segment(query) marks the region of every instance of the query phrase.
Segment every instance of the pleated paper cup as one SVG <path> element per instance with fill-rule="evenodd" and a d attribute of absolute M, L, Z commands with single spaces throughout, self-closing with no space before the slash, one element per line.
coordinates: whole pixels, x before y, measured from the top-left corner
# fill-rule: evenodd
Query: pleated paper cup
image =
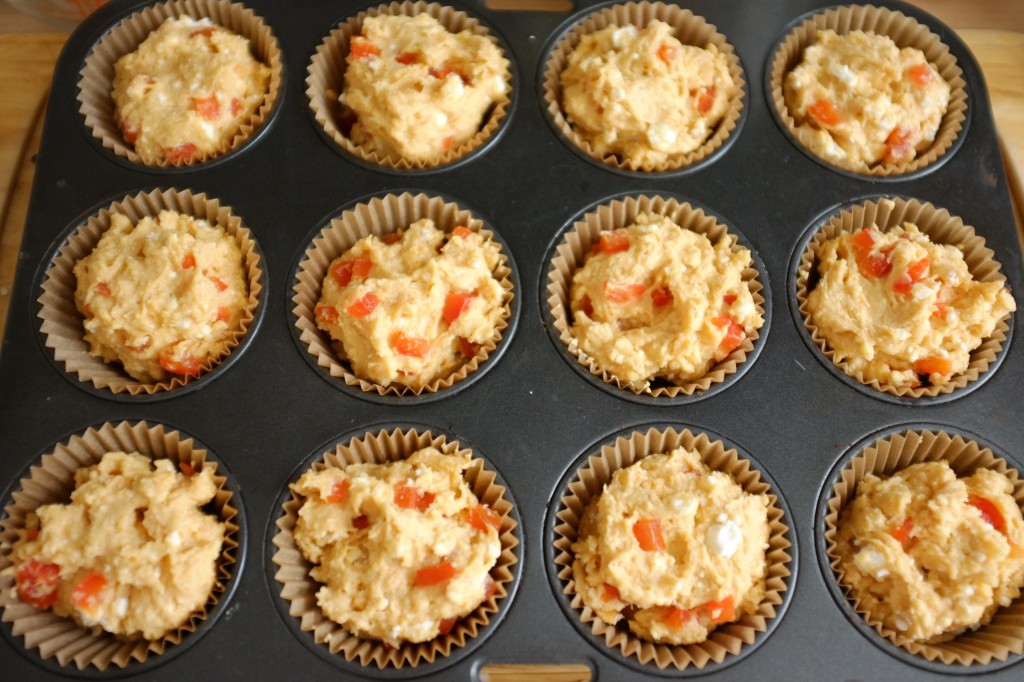
<path fill-rule="evenodd" d="M 367 163 L 389 169 L 404 170 L 423 170 L 451 164 L 482 148 L 496 133 L 508 116 L 511 105 L 512 81 L 511 65 L 504 52 L 506 92 L 485 115 L 479 131 L 474 136 L 431 160 L 409 160 L 393 154 L 381 154 L 374 150 L 354 143 L 348 136 L 357 115 L 340 105 L 339 96 L 343 91 L 347 57 L 352 37 L 360 35 L 365 18 L 383 15 L 415 16 L 419 14 L 427 14 L 434 18 L 451 34 L 466 30 L 475 35 L 489 38 L 501 47 L 489 28 L 465 12 L 452 7 L 421 1 L 394 2 L 369 8 L 342 22 L 330 32 L 317 48 L 307 69 L 306 92 L 314 118 L 328 137 L 347 153 Z"/>
<path fill-rule="evenodd" d="M 974 280 L 1006 282 L 992 251 L 986 247 L 985 240 L 959 218 L 927 202 L 901 198 L 881 198 L 847 208 L 828 219 L 812 237 L 801 255 L 797 270 L 796 296 L 804 326 L 813 342 L 833 365 L 857 382 L 893 396 L 916 398 L 944 395 L 964 388 L 984 375 L 995 361 L 1007 339 L 1009 314 L 998 323 L 993 334 L 971 353 L 968 368 L 945 384 L 914 387 L 898 386 L 865 378 L 861 370 L 853 371 L 846 361 L 837 360 L 829 341 L 816 325 L 808 307 L 808 296 L 818 283 L 819 250 L 824 242 L 844 232 L 852 233 L 872 225 L 882 231 L 910 222 L 916 225 L 933 243 L 955 245 L 961 250 Z"/>
<path fill-rule="evenodd" d="M 586 156 L 602 164 L 618 170 L 638 172 L 673 172 L 699 163 L 721 148 L 737 127 L 743 110 L 745 79 L 741 64 L 734 48 L 714 26 L 688 9 L 659 2 L 628 2 L 599 9 L 569 29 L 554 45 L 546 60 L 542 77 L 544 107 L 557 130 Z M 583 37 L 612 25 L 620 26 L 633 25 L 642 29 L 654 20 L 660 20 L 673 28 L 674 35 L 682 44 L 705 48 L 713 44 L 727 61 L 729 73 L 734 82 L 728 109 L 702 146 L 688 153 L 678 155 L 654 164 L 642 164 L 614 155 L 603 155 L 594 149 L 590 142 L 573 128 L 562 107 L 563 96 L 561 78 L 568 65 L 569 56 L 578 46 Z"/>
<path fill-rule="evenodd" d="M 623 655 L 660 668 L 701 669 L 711 663 L 719 664 L 754 644 L 757 637 L 768 630 L 788 596 L 788 579 L 792 572 L 791 532 L 777 495 L 756 469 L 734 449 L 701 433 L 684 430 L 652 428 L 644 432 L 636 431 L 604 446 L 581 466 L 563 492 L 554 529 L 554 564 L 563 593 L 570 602 L 573 611 L 594 636 Z M 726 473 L 748 494 L 767 494 L 769 535 L 766 557 L 765 595 L 756 612 L 716 627 L 705 642 L 686 645 L 661 644 L 643 640 L 628 629 L 625 618 L 615 625 L 608 625 L 584 604 L 576 589 L 573 571 L 574 554 L 572 550 L 584 512 L 603 491 L 615 472 L 636 463 L 648 455 L 668 453 L 681 446 L 699 454 L 703 462 L 709 469 Z"/>
<path fill-rule="evenodd" d="M 250 231 L 229 208 L 203 194 L 171 189 L 157 190 L 126 197 L 101 210 L 75 229 L 50 263 L 42 280 L 38 315 L 45 344 L 67 373 L 95 388 L 132 396 L 145 396 L 173 390 L 200 380 L 215 369 L 242 343 L 255 319 L 262 291 L 262 260 Z M 102 358 L 90 354 L 89 345 L 85 340 L 84 318 L 76 306 L 74 295 L 78 283 L 73 270 L 78 261 L 91 253 L 110 226 L 112 214 L 123 214 L 136 223 L 145 216 L 156 217 L 164 209 L 206 220 L 213 226 L 222 228 L 236 243 L 242 254 L 242 264 L 248 288 L 248 299 L 239 321 L 219 354 L 204 361 L 198 376 L 174 376 L 161 382 L 142 382 L 128 375 L 118 363 L 105 363 Z"/>
<path fill-rule="evenodd" d="M 499 263 L 493 274 L 504 290 L 502 314 L 493 337 L 479 346 L 476 355 L 455 369 L 452 373 L 418 389 L 393 382 L 385 386 L 358 376 L 354 373 L 341 345 L 316 326 L 315 309 L 320 298 L 323 280 L 328 276 L 330 264 L 361 239 L 371 235 L 382 236 L 397 232 L 422 219 L 431 219 L 436 228 L 449 233 L 456 227 L 462 226 L 480 234 L 485 240 L 497 241 L 482 220 L 455 204 L 438 197 L 406 192 L 400 195 L 390 194 L 373 198 L 344 211 L 324 228 L 305 252 L 299 265 L 293 290 L 293 312 L 300 340 L 307 352 L 315 358 L 317 364 L 346 385 L 364 392 L 385 396 L 415 396 L 434 393 L 454 386 L 479 370 L 502 340 L 511 322 L 514 291 L 509 256 L 502 245 Z"/>
<path fill-rule="evenodd" d="M 776 48 L 770 62 L 769 72 L 770 98 L 778 119 L 793 139 L 827 164 L 855 173 L 878 177 L 900 176 L 922 170 L 951 152 L 966 123 L 967 102 L 966 85 L 962 71 L 948 47 L 926 26 L 899 11 L 870 5 L 850 5 L 828 9 L 812 16 L 791 31 Z M 919 154 L 913 159 L 896 164 L 882 163 L 871 165 L 840 161 L 830 158 L 808 129 L 798 127 L 785 102 L 783 86 L 786 77 L 801 61 L 804 50 L 816 41 L 818 31 L 831 29 L 841 36 L 859 30 L 889 37 L 900 48 L 914 48 L 920 50 L 951 88 L 950 100 L 934 140 L 927 150 Z"/>
<path fill-rule="evenodd" d="M 161 655 L 172 655 L 184 638 L 198 636 L 197 630 L 228 595 L 228 585 L 240 568 L 236 563 L 241 535 L 239 511 L 223 467 L 207 458 L 206 450 L 196 447 L 192 439 L 159 424 L 121 422 L 117 424 L 108 422 L 73 436 L 43 456 L 14 491 L 4 510 L 4 518 L 0 523 L 0 603 L 3 623 L 11 623 L 13 637 L 23 638 L 25 649 L 34 650 L 45 660 L 55 658 L 59 665 L 80 670 L 121 668 Z M 226 525 L 224 542 L 217 563 L 215 582 L 207 603 L 190 616 L 187 622 L 158 640 L 113 635 L 96 626 L 88 628 L 48 610 L 38 610 L 19 601 L 10 551 L 26 524 L 26 517 L 44 504 L 67 504 L 75 487 L 75 471 L 97 464 L 110 451 L 136 452 L 154 460 L 168 459 L 178 465 L 186 464 L 196 471 L 213 467 L 218 490 L 211 504 L 212 512 Z"/>
<path fill-rule="evenodd" d="M 468 615 L 458 620 L 449 633 L 423 643 L 404 643 L 397 647 L 391 647 L 380 641 L 358 637 L 326 617 L 318 605 L 316 594 L 322 585 L 309 576 L 312 566 L 302 555 L 295 542 L 294 533 L 303 499 L 292 492 L 285 502 L 276 523 L 277 532 L 271 540 L 276 550 L 271 559 L 276 568 L 275 579 L 282 597 L 288 604 L 288 612 L 318 645 L 347 662 L 373 669 L 410 668 L 442 662 L 444 658 L 471 644 L 499 611 L 501 602 L 509 596 L 515 576 L 514 567 L 519 560 L 519 531 L 511 500 L 486 463 L 457 441 L 434 435 L 429 431 L 396 428 L 390 431 L 384 430 L 345 442 L 326 452 L 312 464 L 311 470 L 320 471 L 327 467 L 343 468 L 348 465 L 361 463 L 380 464 L 404 460 L 418 450 L 432 446 L 447 455 L 471 455 L 471 466 L 463 474 L 467 484 L 482 504 L 486 504 L 502 518 L 499 533 L 501 553 L 490 574 L 497 587 L 496 592 Z"/>
<path fill-rule="evenodd" d="M 283 72 L 282 55 L 277 39 L 263 19 L 241 4 L 220 0 L 171 0 L 142 9 L 120 22 L 101 38 L 86 58 L 78 85 L 79 112 L 84 116 L 86 127 L 101 144 L 118 156 L 134 163 L 169 168 L 197 165 L 238 148 L 252 137 L 269 116 L 281 94 Z M 261 104 L 230 139 L 211 155 L 198 154 L 191 159 L 173 162 L 166 158 L 155 164 L 146 164 L 125 138 L 116 118 L 112 96 L 115 64 L 120 58 L 135 51 L 143 41 L 167 19 L 188 15 L 194 19 L 209 18 L 213 23 L 247 39 L 254 57 L 269 67 L 271 74 L 268 89 Z"/>
<path fill-rule="evenodd" d="M 602 233 L 632 225 L 640 213 L 651 213 L 667 217 L 679 226 L 705 236 L 714 244 L 723 239 L 728 239 L 734 249 L 742 248 L 736 236 L 729 233 L 728 227 L 700 209 L 674 199 L 657 196 L 640 195 L 611 201 L 582 216 L 563 236 L 549 265 L 547 281 L 547 303 L 558 337 L 578 363 L 606 384 L 640 395 L 674 398 L 681 395 L 692 396 L 726 380 L 735 373 L 753 351 L 764 327 L 751 333 L 726 357 L 712 366 L 702 378 L 679 386 L 660 379 L 653 381 L 626 381 L 601 368 L 595 360 L 581 348 L 572 333 L 571 290 L 573 276 L 583 265 Z M 757 310 L 762 319 L 766 317 L 764 288 L 759 272 L 752 262 L 742 273 L 742 279 L 751 292 Z"/>
<path fill-rule="evenodd" d="M 945 461 L 960 479 L 982 469 L 990 469 L 1006 476 L 1013 483 L 1013 498 L 1024 510 L 1024 483 L 1017 470 L 987 448 L 958 434 L 950 434 L 937 429 L 913 429 L 881 437 L 856 454 L 843 469 L 831 489 L 825 492 L 829 495 L 824 512 L 824 538 L 828 561 L 835 579 L 851 605 L 874 631 L 897 647 L 924 659 L 950 665 L 985 665 L 995 661 L 1005 661 L 1009 654 L 1024 654 L 1024 598 L 1018 598 L 1010 606 L 999 609 L 988 624 L 941 643 L 914 642 L 898 631 L 890 629 L 865 610 L 847 585 L 836 542 L 837 525 L 844 510 L 857 495 L 857 487 L 867 474 L 888 478 L 911 465 L 924 462 Z"/>

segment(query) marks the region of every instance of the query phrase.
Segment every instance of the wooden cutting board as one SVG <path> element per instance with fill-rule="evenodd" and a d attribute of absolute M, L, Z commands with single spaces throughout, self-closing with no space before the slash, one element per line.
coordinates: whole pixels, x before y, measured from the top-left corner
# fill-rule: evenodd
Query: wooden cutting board
<path fill-rule="evenodd" d="M 0 33 L 0 81 L 5 89 L 0 106 L 0 338 L 5 328 L 9 298 L 15 273 L 34 171 L 34 158 L 38 148 L 46 94 L 54 64 L 67 37 L 65 33 Z M 1003 143 L 1005 160 L 1017 211 L 1018 228 L 1024 241 L 1024 223 L 1021 208 L 1024 204 L 1024 32 L 965 29 L 958 32 L 981 64 L 993 104 L 997 128 Z M 551 682 L 574 682 L 591 679 L 590 669 L 585 665 L 490 665 L 481 670 L 481 679 L 496 682 L 526 679 Z"/>

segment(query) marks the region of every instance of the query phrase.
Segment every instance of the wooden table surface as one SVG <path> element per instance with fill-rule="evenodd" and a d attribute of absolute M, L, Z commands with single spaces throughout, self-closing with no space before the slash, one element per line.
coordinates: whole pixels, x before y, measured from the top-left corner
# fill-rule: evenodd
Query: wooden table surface
<path fill-rule="evenodd" d="M 52 70 L 67 35 L 36 19 L 19 14 L 0 0 L 0 82 L 5 87 L 0 106 L 0 338 L 5 327 L 9 299 L 15 272 L 34 170 L 33 157 L 37 148 L 46 94 Z M 1017 208 L 1018 228 L 1023 226 L 1021 208 L 1024 204 L 1024 4 L 1019 0 L 916 0 L 916 4 L 955 29 L 977 58 L 985 75 Z M 565 682 L 590 679 L 587 666 L 538 666 L 487 666 L 480 678 L 494 681 L 520 679 L 529 671 L 529 679 Z M 504 7 L 517 2 L 531 2 L 535 0 L 488 0 Z"/>

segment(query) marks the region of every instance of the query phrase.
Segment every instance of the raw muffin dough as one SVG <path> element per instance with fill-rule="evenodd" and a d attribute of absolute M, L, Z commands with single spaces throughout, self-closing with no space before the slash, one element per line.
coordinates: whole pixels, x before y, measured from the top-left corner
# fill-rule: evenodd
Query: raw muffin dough
<path fill-rule="evenodd" d="M 957 246 L 934 244 L 910 222 L 882 233 L 875 226 L 824 241 L 819 250 L 819 281 L 808 297 L 810 319 L 835 353 L 836 362 L 846 361 L 848 374 L 863 373 L 864 381 L 899 386 L 918 386 L 925 380 L 934 385 L 944 384 L 968 368 L 971 352 L 992 334 L 998 322 L 1016 308 L 1013 298 L 1000 282 L 975 282 Z"/>
<path fill-rule="evenodd" d="M 461 473 L 471 465 L 469 455 L 447 455 L 429 446 L 404 460 L 381 464 L 353 464 L 340 469 L 329 467 L 319 471 L 308 471 L 290 488 L 304 499 L 293 536 L 304 557 L 314 565 L 310 575 L 321 584 L 316 600 L 326 616 L 359 637 L 378 639 L 392 646 L 427 641 L 450 630 L 455 620 L 469 614 L 494 593 L 495 585 L 489 574 L 500 554 L 500 515 L 478 501 Z"/>
<path fill-rule="evenodd" d="M 126 141 L 133 145 L 144 163 L 155 164 L 165 160 L 175 163 L 184 163 L 223 151 L 242 125 L 261 106 L 268 89 L 270 69 L 252 56 L 248 40 L 212 23 L 208 18 L 196 20 L 187 15 L 176 19 L 168 19 L 133 52 L 119 59 L 115 65 L 113 98 L 116 118 Z"/>
<path fill-rule="evenodd" d="M 568 64 L 561 76 L 562 105 L 571 125 L 602 156 L 617 155 L 635 167 L 661 163 L 700 148 L 729 108 L 729 100 L 735 88 L 725 57 L 712 44 L 705 48 L 682 44 L 674 37 L 668 24 L 655 20 L 642 30 L 630 25 L 621 28 L 614 25 L 584 36 L 568 58 Z"/>
<path fill-rule="evenodd" d="M 765 594 L 766 556 L 769 534 L 766 496 L 746 493 L 726 473 L 708 470 L 696 453 L 679 447 L 670 454 L 651 455 L 615 473 L 600 495 L 587 506 L 581 521 L 578 538 L 571 548 L 575 554 L 573 573 L 578 594 L 603 622 L 613 625 L 625 617 L 631 630 L 645 640 L 679 645 L 702 642 L 716 626 L 756 611 Z"/>
<path fill-rule="evenodd" d="M 622 381 L 647 383 L 659 376 L 679 385 L 700 378 L 764 323 L 742 274 L 753 263 L 748 249 L 731 245 L 726 237 L 713 245 L 707 237 L 680 227 L 664 216 L 640 213 L 631 227 L 602 233 L 600 242 L 573 277 L 570 295 L 574 322 L 571 331 L 583 351 L 593 357 L 598 366 Z"/>
<path fill-rule="evenodd" d="M 478 346 L 496 337 L 496 326 L 502 318 L 504 290 L 493 274 L 501 259 L 497 244 L 462 226 L 447 234 L 438 230 L 428 218 L 410 224 L 407 230 L 380 238 L 369 235 L 333 261 L 324 280 L 321 296 L 315 311 L 318 326 L 340 342 L 342 355 L 350 361 L 354 373 L 364 379 L 385 386 L 393 382 L 418 389 L 446 376 L 476 354 Z"/>
<path fill-rule="evenodd" d="M 76 488 L 69 503 L 44 505 L 35 512 L 39 523 L 24 533 L 14 547 L 12 555 L 20 600 L 38 608 L 51 607 L 56 614 L 71 617 L 86 627 L 98 625 L 112 634 L 157 639 L 186 623 L 191 614 L 205 605 L 213 587 L 226 526 L 214 517 L 200 511 L 217 493 L 212 466 L 187 476 L 177 471 L 174 464 L 168 459 L 151 460 L 137 453 L 110 452 L 96 465 L 75 471 Z"/>
<path fill-rule="evenodd" d="M 899 49 L 889 37 L 857 30 L 841 36 L 830 30 L 818 31 L 816 42 L 804 50 L 801 63 L 786 76 L 784 84 L 785 103 L 797 126 L 811 132 L 813 151 L 831 161 L 850 165 L 897 164 L 908 162 L 927 149 L 933 141 L 950 100 L 951 88 L 920 50 L 909 48 Z"/>
<path fill-rule="evenodd" d="M 960 480 L 945 461 L 915 464 L 884 480 L 869 474 L 858 484 L 856 496 L 842 513 L 835 541 L 840 556 L 843 580 L 869 617 L 913 640 L 941 642 L 989 622 L 999 606 L 1007 606 L 1019 596 L 1024 580 L 1024 522 L 1020 508 L 1012 496 L 1013 486 L 1005 476 L 984 468 Z"/>
<path fill-rule="evenodd" d="M 197 218 L 164 210 L 156 218 L 144 217 L 135 225 L 124 215 L 112 214 L 110 228 L 105 232 L 92 253 L 75 264 L 76 304 L 85 317 L 84 326 L 91 353 L 108 361 L 119 361 L 129 375 L 142 382 L 167 380 L 171 375 L 197 376 L 205 365 L 220 357 L 238 326 L 248 299 L 248 288 L 243 273 L 241 252 L 236 242 L 221 229 Z"/>
<path fill-rule="evenodd" d="M 382 15 L 364 19 L 361 35 L 352 37 L 340 102 L 355 113 L 357 120 L 350 132 L 351 140 L 384 156 L 394 155 L 413 162 L 432 162 L 467 141 L 480 130 L 488 110 L 507 93 L 508 65 L 500 49 L 492 39 L 465 30 L 453 35 L 428 13 L 414 16 Z"/>

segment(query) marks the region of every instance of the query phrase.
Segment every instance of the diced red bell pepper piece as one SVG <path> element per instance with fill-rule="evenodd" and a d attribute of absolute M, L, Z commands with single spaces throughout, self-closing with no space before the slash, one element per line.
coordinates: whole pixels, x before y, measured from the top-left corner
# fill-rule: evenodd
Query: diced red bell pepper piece
<path fill-rule="evenodd" d="M 604 295 L 606 299 L 611 302 L 626 302 L 637 299 L 643 295 L 647 288 L 644 284 L 638 283 L 626 283 L 607 281 L 604 287 Z"/>
<path fill-rule="evenodd" d="M 914 363 L 914 369 L 917 374 L 933 374 L 948 375 L 952 373 L 952 364 L 949 359 L 938 357 L 927 357 L 921 359 Z"/>
<path fill-rule="evenodd" d="M 354 518 L 352 523 L 354 528 L 358 530 L 362 530 L 368 528 L 370 524 L 369 516 L 365 515 L 361 515 Z"/>
<path fill-rule="evenodd" d="M 131 128 L 126 121 L 122 120 L 119 123 L 124 138 L 128 143 L 133 144 L 137 141 L 140 133 L 140 130 L 136 128 Z"/>
<path fill-rule="evenodd" d="M 465 293 L 450 291 L 446 297 L 442 315 L 445 322 L 450 325 L 457 320 L 468 307 L 473 299 L 477 296 L 477 292 Z"/>
<path fill-rule="evenodd" d="M 17 568 L 16 578 L 19 600 L 37 609 L 46 609 L 53 605 L 58 595 L 58 589 L 60 581 L 60 570 L 57 564 L 30 559 Z"/>
<path fill-rule="evenodd" d="M 113 296 L 110 289 L 108 284 L 104 282 L 99 282 L 95 287 L 95 292 L 99 295 L 107 297 Z"/>
<path fill-rule="evenodd" d="M 201 371 L 201 363 L 197 358 L 190 354 L 180 357 L 176 356 L 174 352 L 174 346 L 181 342 L 177 342 L 168 346 L 161 350 L 158 356 L 158 361 L 161 368 L 170 373 L 186 376 L 198 376 Z"/>
<path fill-rule="evenodd" d="M 735 319 L 730 316 L 719 316 L 712 319 L 712 324 L 721 329 L 725 329 L 726 331 L 718 347 L 718 353 L 724 357 L 730 353 L 741 344 L 745 337 L 745 330 Z"/>
<path fill-rule="evenodd" d="M 708 113 L 712 108 L 715 102 L 717 92 L 715 86 L 703 86 L 697 90 L 696 94 L 697 98 L 697 103 L 696 107 L 699 114 L 703 115 Z"/>
<path fill-rule="evenodd" d="M 989 499 L 978 495 L 971 494 L 968 498 L 968 504 L 977 509 L 981 513 L 982 519 L 999 532 L 1005 534 L 1006 528 L 1006 522 L 1002 513 L 996 504 Z"/>
<path fill-rule="evenodd" d="M 723 295 L 723 301 L 727 306 L 731 306 L 738 299 L 738 295 L 733 293 L 730 293 Z"/>
<path fill-rule="evenodd" d="M 460 353 L 467 358 L 471 358 L 475 357 L 479 349 L 479 345 L 471 342 L 464 338 L 460 337 L 459 338 Z"/>
<path fill-rule="evenodd" d="M 212 121 L 218 118 L 220 114 L 220 107 L 217 98 L 212 96 L 211 97 L 197 98 L 193 98 L 193 108 L 199 116 L 208 121 Z"/>
<path fill-rule="evenodd" d="M 221 321 L 227 323 L 229 323 L 231 319 L 231 315 L 230 310 L 228 306 L 218 306 L 218 312 L 215 321 Z"/>
<path fill-rule="evenodd" d="M 467 227 L 463 226 L 456 226 L 452 231 L 452 235 L 455 236 L 466 238 L 472 235 L 473 231 Z"/>
<path fill-rule="evenodd" d="M 167 147 L 163 150 L 166 158 L 173 163 L 180 163 L 190 161 L 198 153 L 198 149 L 193 143 L 185 143 L 172 147 Z"/>
<path fill-rule="evenodd" d="M 209 278 L 212 282 L 218 292 L 225 292 L 228 288 L 228 284 L 221 279 L 215 276 L 209 276 Z"/>
<path fill-rule="evenodd" d="M 908 74 L 911 80 L 917 85 L 921 87 L 927 86 L 934 78 L 934 73 L 927 63 L 921 63 L 909 69 Z"/>
<path fill-rule="evenodd" d="M 479 532 L 486 533 L 490 527 L 496 530 L 500 530 L 501 524 L 501 519 L 500 515 L 487 506 L 482 504 L 471 507 L 467 511 L 467 520 L 470 526 Z"/>
<path fill-rule="evenodd" d="M 666 64 L 670 64 L 678 55 L 678 49 L 667 43 L 663 43 L 658 47 L 657 54 L 658 58 Z"/>
<path fill-rule="evenodd" d="M 914 284 L 918 283 L 924 279 L 929 266 L 929 261 L 926 256 L 909 267 L 906 273 L 897 279 L 893 284 L 893 290 L 904 296 L 910 296 Z"/>
<path fill-rule="evenodd" d="M 446 65 L 439 68 L 433 68 L 429 69 L 430 75 L 440 80 L 443 80 L 453 73 L 457 75 L 465 85 L 470 85 L 470 80 L 468 76 L 455 67 L 450 65 Z"/>
<path fill-rule="evenodd" d="M 820 99 L 809 107 L 808 111 L 813 117 L 826 126 L 834 126 L 842 123 L 842 117 L 832 101 L 828 99 Z"/>
<path fill-rule="evenodd" d="M 182 265 L 182 269 L 190 269 L 196 267 L 196 261 L 195 257 L 193 253 L 189 253 L 183 258 Z"/>
<path fill-rule="evenodd" d="M 69 600 L 78 608 L 91 614 L 97 613 L 102 605 L 102 597 L 108 582 L 103 576 L 97 573 L 90 573 L 80 580 L 73 589 Z"/>
<path fill-rule="evenodd" d="M 856 260 L 860 273 L 866 278 L 883 277 L 891 271 L 892 264 L 886 252 L 874 253 L 875 240 L 871 229 L 863 229 L 855 233 L 853 239 Z"/>
<path fill-rule="evenodd" d="M 719 624 L 729 622 L 735 619 L 735 612 L 734 608 L 733 597 L 730 595 L 718 601 L 711 601 L 704 605 L 704 607 L 712 623 Z"/>
<path fill-rule="evenodd" d="M 417 570 L 416 574 L 415 581 L 417 587 L 428 587 L 433 586 L 447 582 L 457 575 L 457 570 L 449 561 L 444 561 L 436 565 L 425 567 Z"/>
<path fill-rule="evenodd" d="M 436 496 L 433 492 L 422 492 L 418 487 L 409 485 L 402 483 L 398 483 L 394 489 L 394 501 L 397 506 L 401 508 L 411 510 L 415 509 L 421 512 L 425 512 L 433 502 Z"/>
<path fill-rule="evenodd" d="M 348 500 L 350 487 L 350 483 L 347 479 L 343 479 L 334 483 L 333 487 L 326 500 L 328 503 L 335 504 L 343 504 Z"/>
<path fill-rule="evenodd" d="M 339 314 L 335 306 L 320 305 L 316 307 L 316 317 L 318 321 L 327 324 L 332 324 L 337 322 L 339 318 Z"/>
<path fill-rule="evenodd" d="M 685 609 L 672 605 L 668 610 L 664 617 L 664 623 L 670 628 L 674 630 L 681 630 L 693 617 L 693 610 Z"/>
<path fill-rule="evenodd" d="M 672 291 L 667 285 L 662 285 L 651 290 L 651 297 L 654 307 L 659 308 L 669 305 L 673 302 L 674 298 Z"/>
<path fill-rule="evenodd" d="M 643 551 L 664 551 L 667 546 L 661 528 L 660 521 L 656 519 L 643 518 L 636 521 L 632 528 L 633 533 Z"/>
<path fill-rule="evenodd" d="M 941 320 L 945 320 L 947 316 L 949 305 L 941 301 L 936 301 L 933 312 L 932 313 L 932 317 Z"/>
<path fill-rule="evenodd" d="M 371 41 L 360 35 L 352 38 L 350 45 L 350 56 L 354 59 L 364 59 L 380 55 L 380 49 Z"/>
<path fill-rule="evenodd" d="M 367 292 L 363 297 L 348 306 L 347 312 L 354 317 L 361 318 L 370 315 L 376 308 L 380 301 L 373 292 Z"/>
<path fill-rule="evenodd" d="M 402 331 L 397 331 L 392 336 L 390 340 L 391 348 L 400 355 L 417 358 L 423 358 L 428 353 L 430 346 L 430 342 L 428 339 L 406 336 Z"/>
<path fill-rule="evenodd" d="M 179 461 L 179 468 L 185 476 L 190 476 L 195 475 L 196 471 L 195 467 L 191 463 L 184 461 Z"/>
<path fill-rule="evenodd" d="M 416 62 L 418 58 L 415 53 L 408 52 L 399 53 L 395 58 L 396 61 L 404 65 L 408 65 Z"/>
<path fill-rule="evenodd" d="M 909 143 L 910 132 L 898 127 L 891 132 L 886 141 L 887 149 L 885 160 L 886 163 L 899 163 L 908 157 L 912 151 L 912 147 Z"/>
<path fill-rule="evenodd" d="M 628 233 L 624 229 L 601 232 L 598 243 L 594 245 L 592 251 L 595 253 L 601 253 L 612 254 L 628 250 L 630 246 L 630 238 Z"/>
<path fill-rule="evenodd" d="M 580 306 L 580 311 L 587 315 L 589 317 L 593 318 L 594 311 L 592 302 L 589 296 L 585 296 L 581 299 Z"/>
<path fill-rule="evenodd" d="M 207 28 L 198 29 L 190 33 L 190 37 L 202 36 L 207 37 L 211 37 L 215 29 L 214 27 L 205 27 Z"/>
<path fill-rule="evenodd" d="M 457 618 L 453 617 L 451 618 L 447 618 L 442 620 L 439 625 L 439 635 L 443 636 L 449 634 L 458 620 Z"/>
<path fill-rule="evenodd" d="M 913 518 L 908 516 L 899 526 L 894 526 L 889 532 L 890 535 L 905 548 L 909 542 L 914 525 Z"/>
<path fill-rule="evenodd" d="M 621 595 L 618 589 L 613 585 L 607 583 L 603 583 L 603 599 L 606 601 L 621 600 Z"/>
<path fill-rule="evenodd" d="M 241 101 L 237 98 L 232 98 L 230 105 L 230 111 L 232 116 L 237 116 L 241 111 L 243 106 Z"/>
<path fill-rule="evenodd" d="M 379 237 L 380 241 L 385 244 L 391 245 L 402 241 L 404 234 L 403 232 L 394 232 L 392 233 L 385 234 Z"/>

